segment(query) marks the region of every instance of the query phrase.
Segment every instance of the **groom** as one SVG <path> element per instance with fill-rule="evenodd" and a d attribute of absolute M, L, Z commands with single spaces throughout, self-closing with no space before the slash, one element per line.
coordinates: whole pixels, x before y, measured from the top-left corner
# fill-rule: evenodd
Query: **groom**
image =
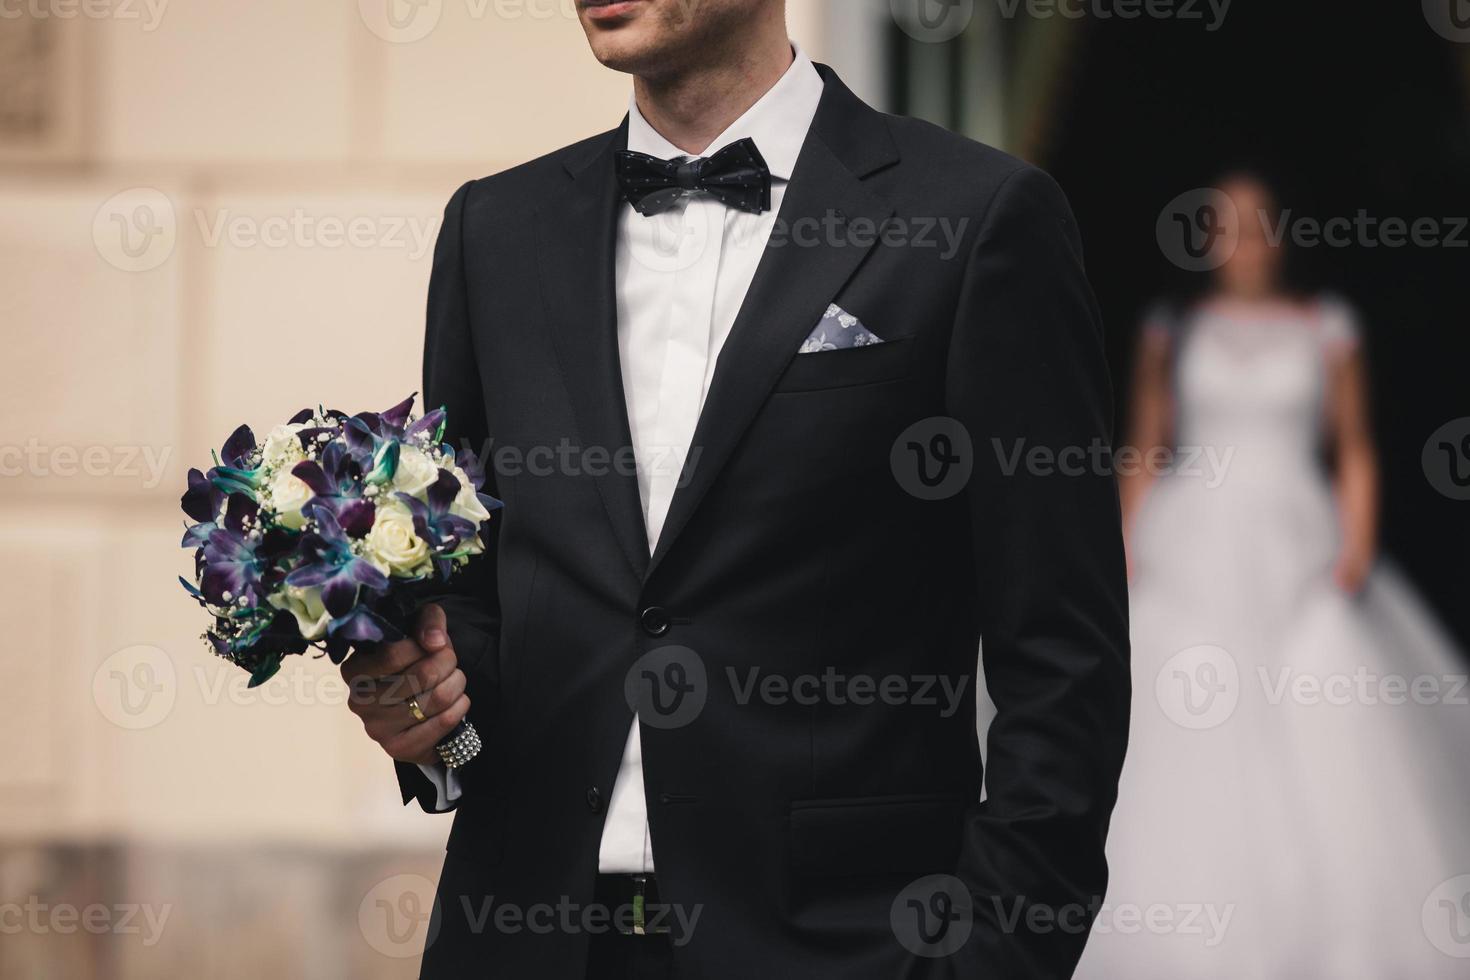
<path fill-rule="evenodd" d="M 581 0 L 580 17 L 596 57 L 635 79 L 628 118 L 616 129 L 458 190 L 449 203 L 433 266 L 425 360 L 427 403 L 448 406 L 453 442 L 481 452 L 504 508 L 476 579 L 423 614 L 417 637 L 347 661 L 349 679 L 418 695 L 358 697 L 353 708 L 397 765 L 405 799 L 456 812 L 423 966 L 424 978 L 1046 978 L 1070 976 L 1105 887 L 1104 839 L 1125 747 L 1129 693 L 1125 582 L 1115 490 L 1105 466 L 1075 467 L 1110 439 L 1110 395 L 1100 326 L 1069 207 L 1053 181 L 1029 165 L 921 122 L 878 114 L 786 40 L 783 0 Z M 485 748 L 464 767 L 446 771 L 432 747 L 469 713 Z M 982 682 L 994 703 L 983 780 L 975 697 Z"/>

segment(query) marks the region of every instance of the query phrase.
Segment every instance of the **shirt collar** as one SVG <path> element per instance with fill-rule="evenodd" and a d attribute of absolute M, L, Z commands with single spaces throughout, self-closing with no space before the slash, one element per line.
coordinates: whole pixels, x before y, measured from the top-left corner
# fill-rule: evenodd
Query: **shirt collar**
<path fill-rule="evenodd" d="M 774 179 L 789 180 L 817 110 L 825 85 L 808 56 L 793 42 L 794 61 L 780 80 L 745 113 L 713 141 L 702 156 L 709 157 L 729 145 L 745 138 L 753 138 Z M 628 149 L 664 159 L 689 156 L 658 133 L 642 115 L 633 96 L 629 110 Z"/>

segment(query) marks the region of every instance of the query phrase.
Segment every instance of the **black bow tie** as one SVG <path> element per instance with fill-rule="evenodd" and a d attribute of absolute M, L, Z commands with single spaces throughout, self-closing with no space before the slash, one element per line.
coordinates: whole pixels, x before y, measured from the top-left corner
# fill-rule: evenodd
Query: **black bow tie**
<path fill-rule="evenodd" d="M 756 214 L 769 210 L 771 205 L 771 174 L 753 139 L 745 138 L 729 145 L 707 158 L 665 160 L 635 151 L 621 150 L 616 155 L 617 178 L 626 198 L 639 213 L 646 216 L 658 213 L 684 193 L 696 191 L 707 192 L 728 206 Z"/>

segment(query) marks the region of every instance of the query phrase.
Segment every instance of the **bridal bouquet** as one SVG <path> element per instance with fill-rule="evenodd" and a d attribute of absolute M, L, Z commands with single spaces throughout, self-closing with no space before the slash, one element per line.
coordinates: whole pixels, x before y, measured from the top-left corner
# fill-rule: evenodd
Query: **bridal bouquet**
<path fill-rule="evenodd" d="M 473 454 L 442 443 L 446 417 L 442 408 L 414 418 L 412 397 L 386 411 L 352 416 L 322 409 L 304 410 L 258 443 L 250 429 L 243 425 L 229 437 L 208 473 L 190 469 L 181 507 L 191 520 L 181 544 L 195 550 L 195 581 L 180 581 L 214 619 L 205 637 L 217 654 L 250 672 L 252 688 L 274 676 L 285 656 L 317 647 L 339 664 L 359 645 L 401 639 L 427 590 L 448 580 L 485 547 L 480 533 L 501 502 L 482 493 L 484 474 Z"/>

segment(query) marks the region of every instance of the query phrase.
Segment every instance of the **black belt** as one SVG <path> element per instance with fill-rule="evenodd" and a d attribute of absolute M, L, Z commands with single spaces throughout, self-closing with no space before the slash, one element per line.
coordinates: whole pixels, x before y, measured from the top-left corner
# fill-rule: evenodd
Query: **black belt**
<path fill-rule="evenodd" d="M 656 877 L 651 874 L 598 874 L 595 900 L 609 911 L 613 929 L 625 935 L 668 935 L 673 920 L 672 909 L 660 901 Z"/>

